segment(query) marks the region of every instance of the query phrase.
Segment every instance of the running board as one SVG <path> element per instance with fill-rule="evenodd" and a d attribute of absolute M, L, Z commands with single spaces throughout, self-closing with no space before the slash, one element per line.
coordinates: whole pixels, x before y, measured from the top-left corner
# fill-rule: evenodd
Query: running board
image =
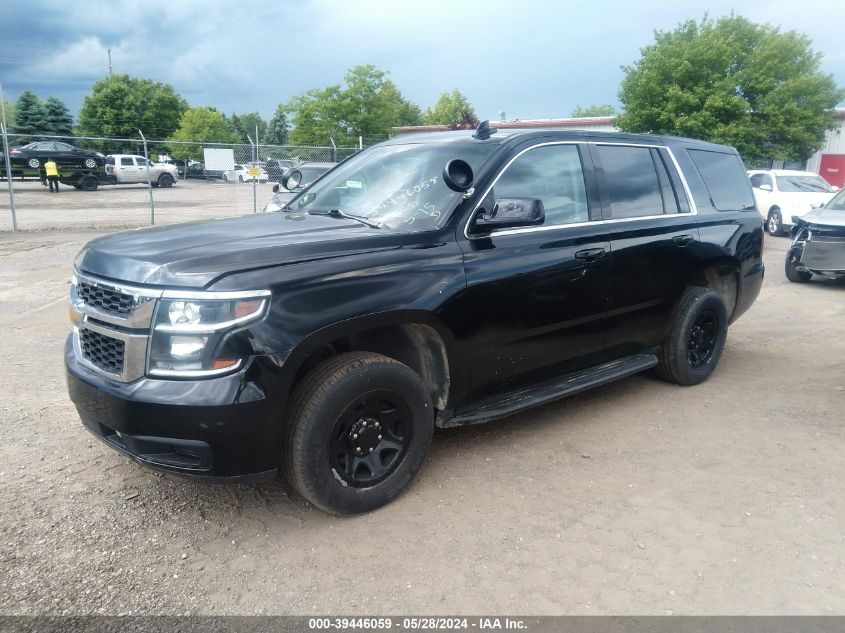
<path fill-rule="evenodd" d="M 657 356 L 649 354 L 641 354 L 627 357 L 561 377 L 548 380 L 534 386 L 517 390 L 492 398 L 483 399 L 472 410 L 458 413 L 452 418 L 442 421 L 437 425 L 446 428 L 482 423 L 508 416 L 527 409 L 545 404 L 640 372 L 653 367 L 658 363 Z"/>

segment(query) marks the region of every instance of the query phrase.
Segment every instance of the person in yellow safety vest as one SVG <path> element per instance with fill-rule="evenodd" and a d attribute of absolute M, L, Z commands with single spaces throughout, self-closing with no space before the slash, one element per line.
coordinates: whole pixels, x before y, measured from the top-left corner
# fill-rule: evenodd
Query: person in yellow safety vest
<path fill-rule="evenodd" d="M 59 191 L 58 177 L 59 173 L 57 164 L 50 158 L 44 165 L 45 170 L 51 193 L 55 191 L 57 194 Z"/>

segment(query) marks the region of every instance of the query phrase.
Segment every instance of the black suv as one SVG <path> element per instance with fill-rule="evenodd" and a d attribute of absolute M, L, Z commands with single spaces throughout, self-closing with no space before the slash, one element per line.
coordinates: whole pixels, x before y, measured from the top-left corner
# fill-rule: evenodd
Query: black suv
<path fill-rule="evenodd" d="M 478 131 L 402 136 L 354 155 L 300 193 L 283 212 L 116 234 L 91 241 L 76 258 L 71 294 L 72 331 L 65 352 L 70 395 L 86 427 L 112 447 L 151 467 L 202 479 L 240 481 L 275 477 L 280 467 L 298 491 L 320 508 L 343 515 L 368 511 L 395 498 L 422 467 L 435 427 L 452 427 L 495 419 L 648 369 L 681 386 L 700 383 L 713 372 L 723 351 L 728 325 L 746 311 L 758 295 L 763 279 L 763 229 L 743 164 L 733 148 L 686 139 L 574 131 L 496 131 L 482 124 Z"/>

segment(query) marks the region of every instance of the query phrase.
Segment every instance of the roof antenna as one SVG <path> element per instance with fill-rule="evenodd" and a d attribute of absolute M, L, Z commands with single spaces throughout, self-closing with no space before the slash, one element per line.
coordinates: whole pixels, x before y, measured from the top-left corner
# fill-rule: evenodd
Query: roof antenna
<path fill-rule="evenodd" d="M 480 122 L 472 136 L 478 140 L 486 140 L 490 138 L 490 136 L 498 131 L 497 128 L 491 128 L 488 120 L 483 120 L 485 121 Z"/>

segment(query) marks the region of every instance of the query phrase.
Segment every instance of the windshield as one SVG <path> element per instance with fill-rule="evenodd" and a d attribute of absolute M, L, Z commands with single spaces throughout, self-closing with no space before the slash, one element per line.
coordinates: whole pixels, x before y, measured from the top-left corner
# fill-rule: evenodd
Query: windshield
<path fill-rule="evenodd" d="M 461 198 L 460 194 L 449 189 L 442 181 L 443 169 L 449 160 L 459 158 L 468 162 L 476 173 L 484 161 L 495 149 L 495 145 L 483 143 L 438 143 L 376 146 L 354 156 L 334 169 L 290 205 L 291 210 L 314 213 L 328 213 L 335 211 L 363 217 L 393 229 L 404 228 L 415 231 L 431 229 L 439 225 Z"/>
<path fill-rule="evenodd" d="M 823 192 L 828 193 L 833 191 L 829 184 L 819 176 L 811 175 L 777 175 L 777 181 L 778 187 L 781 192 L 811 192 L 816 193 Z"/>
<path fill-rule="evenodd" d="M 845 188 L 842 188 L 825 206 L 825 208 L 834 210 L 845 211 Z"/>

